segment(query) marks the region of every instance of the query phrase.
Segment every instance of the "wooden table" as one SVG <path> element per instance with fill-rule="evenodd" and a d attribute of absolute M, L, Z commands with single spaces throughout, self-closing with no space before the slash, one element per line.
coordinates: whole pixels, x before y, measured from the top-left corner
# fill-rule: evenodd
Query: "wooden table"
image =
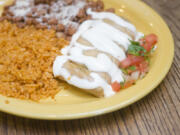
<path fill-rule="evenodd" d="M 93 118 L 79 120 L 65 121 L 50 121 L 32 120 L 18 117 L 10 115 L 4 113 L 0 113 L 0 135 L 51 135 L 67 134 L 68 135 L 79 135 L 83 134 L 92 135 L 110 134 L 115 135 L 121 134 L 126 135 L 175 135 L 173 134 L 180 135 L 180 0 L 142 0 L 150 6 L 156 10 L 165 20 L 168 24 L 173 34 L 175 42 L 175 56 L 173 64 L 171 69 L 167 76 L 161 84 L 150 94 L 143 99 L 136 103 L 126 108 L 116 112 Z"/>

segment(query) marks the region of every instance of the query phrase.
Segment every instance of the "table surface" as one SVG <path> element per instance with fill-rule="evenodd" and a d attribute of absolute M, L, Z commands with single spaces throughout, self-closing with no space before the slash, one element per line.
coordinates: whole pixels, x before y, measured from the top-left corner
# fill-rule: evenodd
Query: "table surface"
<path fill-rule="evenodd" d="M 172 32 L 175 42 L 175 56 L 174 61 L 170 70 L 168 74 L 164 80 L 154 91 L 144 98 L 138 102 L 128 107 L 118 111 L 112 113 L 97 117 L 79 120 L 65 121 L 48 121 L 34 120 L 22 118 L 14 116 L 0 112 L 0 135 L 51 135 L 67 134 L 68 135 L 94 135 L 109 134 L 116 135 L 120 134 L 127 135 L 175 135 L 173 134 L 180 135 L 180 0 L 142 0 L 158 12 L 165 20 L 169 26 Z"/>

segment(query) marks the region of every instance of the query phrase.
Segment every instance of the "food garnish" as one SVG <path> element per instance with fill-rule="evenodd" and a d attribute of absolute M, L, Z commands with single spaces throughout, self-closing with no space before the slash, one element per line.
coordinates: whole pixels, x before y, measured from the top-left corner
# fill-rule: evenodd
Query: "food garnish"
<path fill-rule="evenodd" d="M 156 35 L 154 34 L 149 34 L 142 38 L 138 41 L 134 41 L 130 40 L 130 44 L 128 48 L 127 54 L 127 58 L 126 58 L 119 63 L 119 66 L 123 72 L 125 74 L 130 76 L 133 72 L 137 72 L 140 74 L 138 75 L 139 77 L 142 73 L 143 75 L 149 71 L 150 57 L 153 51 L 158 39 Z M 122 88 L 120 87 L 116 87 L 118 86 L 121 84 L 118 85 L 116 81 L 115 85 L 114 83 L 112 83 L 112 87 L 114 91 L 119 91 Z M 130 85 L 126 85 L 126 89 L 128 87 L 132 85 Z M 127 80 L 128 84 L 130 83 Z M 133 81 L 135 81 L 134 79 Z M 126 84 L 126 82 L 124 83 Z M 117 90 L 118 88 L 119 90 Z"/>

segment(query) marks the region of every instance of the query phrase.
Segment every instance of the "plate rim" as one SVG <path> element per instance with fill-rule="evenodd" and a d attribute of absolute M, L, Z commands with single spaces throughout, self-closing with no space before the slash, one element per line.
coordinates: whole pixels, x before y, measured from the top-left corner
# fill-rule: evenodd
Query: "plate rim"
<path fill-rule="evenodd" d="M 128 106 L 138 101 L 149 94 L 151 92 L 161 83 L 169 71 L 173 62 L 174 54 L 174 42 L 172 34 L 168 26 L 162 17 L 153 9 L 143 2 L 139 0 L 133 0 L 136 2 L 144 6 L 144 8 L 146 8 L 151 11 L 151 13 L 160 19 L 164 26 L 165 26 L 167 34 L 169 35 L 169 39 L 172 44 L 172 54 L 169 59 L 169 60 L 166 65 L 167 65 L 167 67 L 156 82 L 154 82 L 153 86 L 146 91 L 137 95 L 132 99 L 126 101 L 122 103 L 118 103 L 115 105 L 101 109 L 97 109 L 97 110 L 84 113 L 79 113 L 63 115 L 62 114 L 58 115 L 52 115 L 44 114 L 46 115 L 38 114 L 26 113 L 13 110 L 6 108 L 0 108 L 1 111 L 18 116 L 23 117 L 34 119 L 49 120 L 67 120 L 78 119 L 87 118 L 100 115 L 109 113 L 114 111 L 119 110 Z"/>

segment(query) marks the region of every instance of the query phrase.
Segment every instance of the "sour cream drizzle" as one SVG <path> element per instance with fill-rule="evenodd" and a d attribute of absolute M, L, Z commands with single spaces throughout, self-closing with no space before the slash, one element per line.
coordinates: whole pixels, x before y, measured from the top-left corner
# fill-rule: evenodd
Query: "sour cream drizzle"
<path fill-rule="evenodd" d="M 102 12 L 101 13 L 93 12 L 88 8 L 87 13 L 91 15 L 93 20 L 88 20 L 81 24 L 77 32 L 73 36 L 70 45 L 62 50 L 62 56 L 58 56 L 54 62 L 53 69 L 54 76 L 62 76 L 68 83 L 80 88 L 88 90 L 99 88 L 99 87 L 103 89 L 105 97 L 108 97 L 116 93 L 112 89 L 110 84 L 99 75 L 98 72 L 104 72 L 108 74 L 111 78 L 111 82 L 117 81 L 118 82 L 123 82 L 124 80 L 122 71 L 118 67 L 111 59 L 107 54 L 108 54 L 120 61 L 126 58 L 125 52 L 128 48 L 130 36 L 128 34 L 121 31 L 109 24 L 104 22 L 103 19 L 108 19 L 114 22 L 120 26 L 127 29 L 133 33 L 136 40 L 139 36 L 139 34 L 136 29 L 133 25 L 112 13 Z M 81 64 L 85 65 L 89 71 L 91 71 L 90 75 L 93 79 L 93 81 L 88 81 L 90 80 L 80 78 L 74 75 L 71 75 L 68 70 L 62 66 L 69 60 Z M 87 50 L 97 50 L 101 52 L 96 57 L 83 55 L 83 51 Z M 77 41 L 80 37 L 88 41 L 92 45 L 88 46 L 82 44 Z M 71 79 L 69 80 L 69 76 Z M 125 50 L 124 52 L 123 47 Z"/>

